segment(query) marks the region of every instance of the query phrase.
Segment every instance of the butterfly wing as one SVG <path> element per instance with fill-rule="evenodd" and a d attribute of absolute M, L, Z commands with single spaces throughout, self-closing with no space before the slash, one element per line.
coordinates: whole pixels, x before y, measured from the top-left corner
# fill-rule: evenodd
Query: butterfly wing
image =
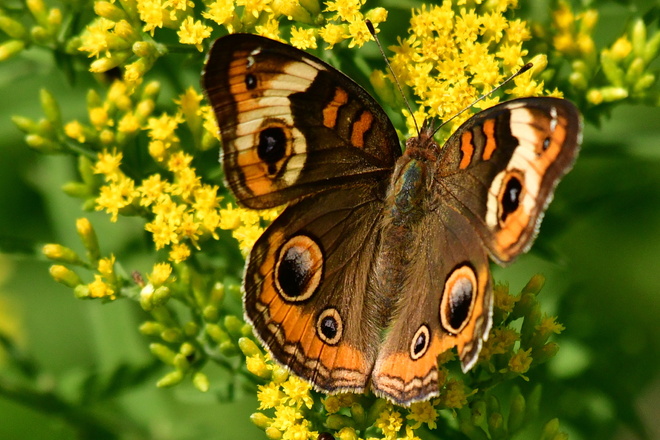
<path fill-rule="evenodd" d="M 288 207 L 267 229 L 254 246 L 247 266 L 244 284 L 244 302 L 246 317 L 253 325 L 255 332 L 275 359 L 298 375 L 310 381 L 319 389 L 326 391 L 365 391 L 378 347 L 381 324 L 378 319 L 377 302 L 367 289 L 371 266 L 379 239 L 383 189 L 377 192 L 371 185 L 359 185 L 348 191 L 329 190 L 304 199 Z"/>
<path fill-rule="evenodd" d="M 477 230 L 494 259 L 499 262 L 508 262 L 529 249 L 537 233 L 544 212 L 560 179 L 569 171 L 577 156 L 581 139 L 581 123 L 579 113 L 571 102 L 561 99 L 544 97 L 518 99 L 501 104 L 479 113 L 471 118 L 458 129 L 445 146 L 438 179 L 447 195 L 446 203 L 466 216 Z"/>
<path fill-rule="evenodd" d="M 413 221 L 402 226 L 386 226 L 383 232 L 383 254 L 376 273 L 386 280 L 378 284 L 379 291 L 385 298 L 394 298 L 388 329 L 373 370 L 372 385 L 376 393 L 404 405 L 439 394 L 437 356 L 456 346 L 464 372 L 473 366 L 491 327 L 492 303 L 492 287 L 487 252 L 499 261 L 510 261 L 530 246 L 545 208 L 559 179 L 569 170 L 577 154 L 580 138 L 580 120 L 576 109 L 567 101 L 551 98 L 528 98 L 505 103 L 475 115 L 458 129 L 441 152 L 438 163 L 432 162 L 434 145 L 421 138 L 410 142 L 404 158 L 394 174 L 399 176 L 391 202 L 392 212 L 401 213 Z M 422 179 L 429 174 L 433 174 L 432 183 L 424 184 Z"/>
<path fill-rule="evenodd" d="M 256 209 L 277 206 L 306 195 L 333 187 L 347 186 L 376 175 L 386 179 L 401 151 L 396 132 L 382 109 L 369 94 L 349 78 L 326 63 L 298 49 L 260 36 L 245 34 L 234 34 L 217 39 L 210 51 L 203 76 L 203 84 L 217 117 L 222 138 L 223 149 L 222 160 L 228 185 L 243 205 Z"/>
<path fill-rule="evenodd" d="M 249 257 L 244 280 L 244 304 L 246 317 L 253 325 L 255 332 L 275 359 L 322 390 L 331 391 L 345 390 L 362 391 L 367 385 L 379 343 L 380 323 L 376 300 L 369 296 L 368 285 L 370 270 L 379 240 L 383 201 L 391 172 L 401 152 L 396 133 L 385 113 L 365 91 L 346 76 L 316 58 L 289 46 L 259 36 L 234 34 L 220 39 L 211 48 L 204 75 L 204 85 L 219 122 L 223 147 L 222 159 L 228 184 L 241 204 L 254 208 L 264 208 L 291 203 L 257 241 Z"/>
<path fill-rule="evenodd" d="M 411 232 L 411 236 L 402 252 L 411 263 L 407 265 L 399 285 L 385 285 L 384 289 L 396 289 L 396 292 L 381 292 L 386 296 L 396 295 L 398 300 L 392 308 L 390 324 L 373 370 L 372 386 L 376 394 L 405 405 L 435 396 L 439 394 L 437 356 L 456 346 L 465 372 L 476 362 L 482 343 L 486 339 L 491 326 L 492 286 L 486 251 L 474 229 L 462 215 L 454 210 L 439 209 L 428 213 Z M 385 273 L 393 262 L 384 261 L 380 271 Z"/>

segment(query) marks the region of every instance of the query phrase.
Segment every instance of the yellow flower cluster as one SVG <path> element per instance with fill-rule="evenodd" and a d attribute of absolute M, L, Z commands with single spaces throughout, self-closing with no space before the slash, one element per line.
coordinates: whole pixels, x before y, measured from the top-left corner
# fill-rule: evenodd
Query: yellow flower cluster
<path fill-rule="evenodd" d="M 437 428 L 438 408 L 459 408 L 467 404 L 467 394 L 463 381 L 450 379 L 446 383 L 439 398 L 429 401 L 413 403 L 409 408 L 396 407 L 382 399 L 376 399 L 370 396 L 347 393 L 326 396 L 321 400 L 322 404 L 321 414 L 325 419 L 322 426 L 334 432 L 334 438 L 342 440 L 379 440 L 417 440 L 416 431 L 424 426 L 431 430 Z M 273 362 L 269 355 L 263 353 L 251 339 L 243 338 L 238 343 L 246 358 L 247 369 L 256 376 L 269 382 L 258 387 L 257 397 L 260 411 L 252 415 L 252 422 L 264 430 L 268 438 L 297 439 L 317 439 L 318 431 L 310 422 L 316 418 L 309 416 L 309 411 L 318 406 L 314 404 L 316 395 L 311 393 L 311 385 L 296 377 L 289 374 L 286 369 Z"/>
<path fill-rule="evenodd" d="M 213 30 L 212 23 L 224 27 L 229 33 L 240 32 L 256 33 L 274 39 L 283 40 L 281 22 L 285 20 L 292 22 L 290 29 L 290 43 L 294 46 L 304 49 L 317 47 L 317 36 L 326 42 L 329 48 L 345 40 L 349 40 L 349 47 L 361 46 L 372 38 L 365 24 L 365 19 L 369 19 L 376 26 L 387 18 L 387 11 L 380 7 L 361 12 L 366 0 L 330 0 L 323 11 L 318 0 L 216 0 L 205 2 L 203 10 L 196 10 L 194 2 L 183 0 L 128 0 L 124 2 L 97 1 L 93 6 L 98 17 L 90 24 L 80 38 L 77 49 L 96 59 L 91 63 L 91 72 L 104 72 L 119 66 L 123 67 L 123 79 L 131 84 L 139 83 L 158 58 L 168 52 L 165 47 L 144 36 L 145 32 L 154 37 L 156 31 L 165 28 L 175 30 L 181 44 L 193 46 L 201 52 L 207 44 Z"/>
<path fill-rule="evenodd" d="M 243 252 L 247 253 L 262 232 L 261 220 L 271 221 L 276 214 L 276 210 L 258 212 L 234 207 L 230 204 L 224 208 L 220 206 L 222 199 L 218 194 L 218 186 L 203 183 L 192 164 L 193 156 L 183 151 L 177 131 L 179 125 L 187 120 L 184 114 L 190 114 L 190 106 L 197 106 L 200 113 L 207 110 L 198 107 L 201 97 L 190 88 L 180 99 L 181 111 L 174 115 L 164 114 L 158 117 L 151 117 L 146 122 L 146 128 L 150 141 L 148 148 L 150 155 L 162 169 L 143 178 L 139 185 L 121 170 L 122 153 L 105 149 L 99 154 L 93 169 L 95 173 L 103 175 L 106 183 L 100 189 L 100 193 L 96 200 L 96 209 L 108 212 L 112 217 L 112 221 L 117 221 L 119 213 L 129 214 L 138 213 L 151 219 L 144 228 L 151 233 L 156 249 L 169 248 L 169 259 L 176 263 L 186 260 L 191 254 L 191 248 L 200 249 L 200 242 L 210 237 L 218 240 L 218 229 L 233 230 Z M 165 175 L 172 176 L 168 180 Z"/>
<path fill-rule="evenodd" d="M 598 50 L 592 36 L 598 22 L 598 11 L 591 9 L 575 13 L 568 2 L 560 1 L 552 16 L 553 23 L 551 36 L 540 30 L 538 34 L 550 41 L 557 52 L 571 62 L 571 72 L 569 79 L 571 85 L 585 97 L 588 104 L 595 106 L 624 100 L 630 98 L 641 102 L 658 95 L 652 88 L 657 82 L 657 74 L 650 67 L 660 52 L 660 31 L 649 29 L 642 19 L 633 20 L 624 34 L 617 39 L 608 47 Z"/>
<path fill-rule="evenodd" d="M 557 7 L 553 13 L 553 28 L 554 32 L 553 41 L 554 48 L 558 51 L 571 57 L 577 57 L 594 60 L 596 54 L 595 47 L 595 43 L 592 36 L 598 17 L 598 13 L 595 9 L 587 10 L 577 15 L 573 13 L 569 4 L 564 1 L 559 1 Z"/>
<path fill-rule="evenodd" d="M 468 106 L 481 94 L 488 92 L 525 64 L 524 56 L 528 54 L 522 44 L 531 37 L 527 24 L 520 19 L 510 20 L 506 18 L 507 9 L 516 6 L 516 0 L 504 0 L 484 2 L 476 0 L 476 7 L 456 6 L 462 3 L 445 0 L 441 5 L 423 6 L 418 10 L 414 10 L 410 23 L 410 35 L 391 48 L 395 53 L 391 58 L 392 67 L 399 80 L 411 88 L 418 101 L 419 106 L 414 115 L 418 127 L 427 118 L 445 119 L 456 114 Z M 539 95 L 543 93 L 543 82 L 534 80 L 532 75 L 545 66 L 545 59 L 540 57 L 534 60 L 535 69 L 516 78 L 515 87 L 507 92 L 515 97 Z M 475 107 L 486 108 L 499 102 L 499 96 L 492 96 L 478 103 Z M 415 134 L 415 124 L 406 111 L 408 130 Z M 470 116 L 466 114 L 453 122 L 455 127 Z"/>

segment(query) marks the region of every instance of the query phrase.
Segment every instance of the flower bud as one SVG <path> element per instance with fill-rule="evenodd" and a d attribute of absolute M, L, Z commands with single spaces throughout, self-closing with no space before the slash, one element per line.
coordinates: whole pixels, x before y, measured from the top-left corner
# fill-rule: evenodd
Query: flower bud
<path fill-rule="evenodd" d="M 219 345 L 219 349 L 222 354 L 228 357 L 230 357 L 234 356 L 238 354 L 238 351 L 235 344 L 231 341 L 230 340 L 226 340 Z"/>
<path fill-rule="evenodd" d="M 647 31 L 646 26 L 644 22 L 641 18 L 635 20 L 632 26 L 631 35 L 631 41 L 633 49 L 633 53 L 637 56 L 644 56 L 647 41 Z"/>
<path fill-rule="evenodd" d="M 16 115 L 11 117 L 12 122 L 17 126 L 17 128 L 25 133 L 34 133 L 38 131 L 38 124 L 34 120 L 21 116 Z"/>
<path fill-rule="evenodd" d="M 519 388 L 514 387 L 514 394 L 511 400 L 508 419 L 507 426 L 510 434 L 514 434 L 522 428 L 526 419 L 525 416 L 525 411 L 526 405 L 524 396 L 520 392 Z"/>
<path fill-rule="evenodd" d="M 96 1 L 94 4 L 94 12 L 99 16 L 115 22 L 126 19 L 128 18 L 125 12 L 120 8 L 112 3 L 105 1 Z"/>
<path fill-rule="evenodd" d="M 262 355 L 262 352 L 254 341 L 246 337 L 241 337 L 238 341 L 238 345 L 243 354 L 247 357 L 257 355 Z"/>
<path fill-rule="evenodd" d="M 162 388 L 171 387 L 178 384 L 183 380 L 184 375 L 183 371 L 175 370 L 162 377 L 156 384 L 157 387 Z"/>
<path fill-rule="evenodd" d="M 200 372 L 196 372 L 193 376 L 192 380 L 193 386 L 202 392 L 206 392 L 208 391 L 210 387 L 210 383 L 208 378 L 204 373 Z"/>
<path fill-rule="evenodd" d="M 177 353 L 174 357 L 173 362 L 173 364 L 177 370 L 179 370 L 183 372 L 187 372 L 190 368 L 190 362 L 185 355 L 181 353 Z"/>
<path fill-rule="evenodd" d="M 74 288 L 83 283 L 79 276 L 74 272 L 66 267 L 61 265 L 52 265 L 49 270 L 51 277 L 57 282 L 63 284 L 68 287 Z"/>
<path fill-rule="evenodd" d="M 140 325 L 139 330 L 143 335 L 150 336 L 155 336 L 159 335 L 163 332 L 164 328 L 162 323 L 154 321 L 147 321 Z"/>
<path fill-rule="evenodd" d="M 243 321 L 234 315 L 226 315 L 224 321 L 224 325 L 227 330 L 231 334 L 235 336 L 240 336 L 242 327 L 244 325 L 244 321 Z"/>
<path fill-rule="evenodd" d="M 648 41 L 644 49 L 644 52 L 642 56 L 644 60 L 647 64 L 651 62 L 657 56 L 660 49 L 660 31 L 657 31 Z"/>
<path fill-rule="evenodd" d="M 471 406 L 471 422 L 475 425 L 482 425 L 486 422 L 487 412 L 487 406 L 485 400 L 479 399 L 473 402 Z"/>
<path fill-rule="evenodd" d="M 176 328 L 167 328 L 162 331 L 160 335 L 161 339 L 166 342 L 171 343 L 180 342 L 182 339 L 182 334 L 180 330 Z"/>
<path fill-rule="evenodd" d="M 164 344 L 156 343 L 152 343 L 149 347 L 151 353 L 165 364 L 172 365 L 174 364 L 174 360 L 177 353 L 172 350 Z"/>
<path fill-rule="evenodd" d="M 325 424 L 328 428 L 336 431 L 341 429 L 345 427 L 355 427 L 356 422 L 352 418 L 345 415 L 339 414 L 331 414 L 326 418 Z"/>
<path fill-rule="evenodd" d="M 9 17 L 0 14 L 0 30 L 6 34 L 11 38 L 17 40 L 25 40 L 28 34 L 27 30 L 22 23 Z"/>
<path fill-rule="evenodd" d="M 487 423 L 490 436 L 495 439 L 500 438 L 506 438 L 506 429 L 504 425 L 504 420 L 502 414 L 498 412 L 496 412 L 489 415 L 488 418 Z"/>
<path fill-rule="evenodd" d="M 84 263 L 77 254 L 76 252 L 69 248 L 58 244 L 45 244 L 42 249 L 43 254 L 49 259 L 59 262 L 78 265 L 83 265 Z"/>
<path fill-rule="evenodd" d="M 76 220 L 76 228 L 79 236 L 87 252 L 87 256 L 91 263 L 94 264 L 100 259 L 100 250 L 97 236 L 93 227 L 89 219 L 83 217 Z"/>
<path fill-rule="evenodd" d="M 251 414 L 250 419 L 254 425 L 261 429 L 265 429 L 270 426 L 271 422 L 272 424 L 272 419 L 265 415 L 265 414 L 258 412 Z"/>
<path fill-rule="evenodd" d="M 637 81 L 633 86 L 633 93 L 638 94 L 645 91 L 653 85 L 656 81 L 656 76 L 651 73 L 645 73 Z"/>
<path fill-rule="evenodd" d="M 265 433 L 269 440 L 279 440 L 281 439 L 283 435 L 281 431 L 271 426 L 265 429 Z"/>

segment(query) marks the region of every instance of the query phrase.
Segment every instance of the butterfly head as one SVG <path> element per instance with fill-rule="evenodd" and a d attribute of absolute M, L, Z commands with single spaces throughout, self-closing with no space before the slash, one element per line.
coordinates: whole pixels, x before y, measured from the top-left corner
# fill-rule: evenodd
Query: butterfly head
<path fill-rule="evenodd" d="M 417 136 L 414 136 L 406 140 L 406 155 L 413 156 L 421 156 L 427 161 L 435 161 L 440 153 L 440 147 L 433 137 L 437 131 L 436 122 L 434 119 L 426 119 L 423 124 Z"/>

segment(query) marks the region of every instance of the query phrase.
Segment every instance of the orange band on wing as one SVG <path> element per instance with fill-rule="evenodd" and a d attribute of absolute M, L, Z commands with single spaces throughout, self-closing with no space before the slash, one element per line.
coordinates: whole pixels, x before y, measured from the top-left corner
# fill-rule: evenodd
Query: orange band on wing
<path fill-rule="evenodd" d="M 497 143 L 495 137 L 495 119 L 487 119 L 483 125 L 483 131 L 486 138 L 486 144 L 482 156 L 483 160 L 489 160 L 492 156 L 497 147 Z"/>
<path fill-rule="evenodd" d="M 360 118 L 352 125 L 351 132 L 351 142 L 353 146 L 361 148 L 364 147 L 364 136 L 367 131 L 371 128 L 373 120 L 373 115 L 368 111 L 364 111 L 360 114 Z"/>
<path fill-rule="evenodd" d="M 330 128 L 334 128 L 336 124 L 337 120 L 338 112 L 339 108 L 348 102 L 348 93 L 341 88 L 337 87 L 335 90 L 335 94 L 331 102 L 327 104 L 323 111 L 323 123 L 326 127 Z"/>
<path fill-rule="evenodd" d="M 461 141 L 461 158 L 459 166 L 460 169 L 464 169 L 468 167 L 471 162 L 474 152 L 474 146 L 472 142 L 473 138 L 472 132 L 469 130 L 462 134 Z"/>

